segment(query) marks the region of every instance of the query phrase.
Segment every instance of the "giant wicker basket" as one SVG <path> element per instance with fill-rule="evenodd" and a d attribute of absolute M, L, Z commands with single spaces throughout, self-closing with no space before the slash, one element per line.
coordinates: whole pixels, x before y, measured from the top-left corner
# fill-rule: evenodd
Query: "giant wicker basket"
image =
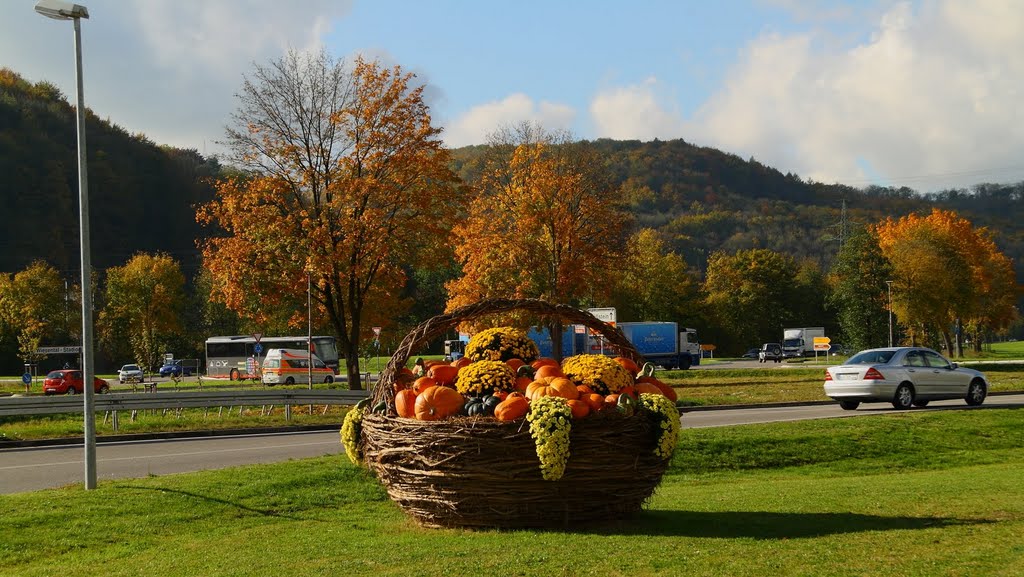
<path fill-rule="evenodd" d="M 668 463 L 654 454 L 658 425 L 643 412 L 628 417 L 616 411 L 602 411 L 572 422 L 569 457 L 563 478 L 551 482 L 542 478 L 535 445 L 525 419 L 507 424 L 488 417 L 460 417 L 439 421 L 423 421 L 398 417 L 395 412 L 393 382 L 412 354 L 463 322 L 493 314 L 516 311 L 587 326 L 599 332 L 624 355 L 641 363 L 642 358 L 619 330 L 573 307 L 531 299 L 523 300 L 487 300 L 432 318 L 410 331 L 388 363 L 374 391 L 371 406 L 386 400 L 387 410 L 385 414 L 366 414 L 362 421 L 360 447 L 367 465 L 378 477 L 392 499 L 421 525 L 439 527 L 562 527 L 616 520 L 639 511 L 659 483 Z"/>

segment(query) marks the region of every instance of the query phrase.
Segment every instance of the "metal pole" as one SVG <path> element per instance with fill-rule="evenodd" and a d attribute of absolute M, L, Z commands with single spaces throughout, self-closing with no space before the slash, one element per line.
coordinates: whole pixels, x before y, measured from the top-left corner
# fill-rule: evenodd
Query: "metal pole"
<path fill-rule="evenodd" d="M 888 346 L 891 348 L 893 345 L 893 335 L 892 312 L 892 301 L 891 296 L 892 292 L 891 290 L 892 280 L 888 280 L 884 282 L 886 282 L 888 291 L 888 315 L 889 333 L 889 337 Z"/>
<path fill-rule="evenodd" d="M 91 283 L 91 270 L 87 176 L 86 136 L 81 43 L 80 18 L 73 18 L 75 45 L 77 87 L 76 92 L 78 165 L 79 179 L 82 314 L 82 342 L 84 405 L 85 485 L 86 490 L 95 489 L 97 484 L 96 457 L 96 439 L 94 405 L 93 329 Z"/>
<path fill-rule="evenodd" d="M 307 270 L 307 337 L 308 367 L 308 389 L 312 390 L 313 386 L 312 367 L 312 348 L 313 350 L 311 323 L 311 273 Z"/>

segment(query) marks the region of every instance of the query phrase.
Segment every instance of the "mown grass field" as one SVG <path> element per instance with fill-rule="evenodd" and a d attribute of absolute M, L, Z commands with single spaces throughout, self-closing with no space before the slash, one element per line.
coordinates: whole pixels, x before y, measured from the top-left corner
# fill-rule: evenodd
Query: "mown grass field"
<path fill-rule="evenodd" d="M 415 525 L 390 502 L 373 477 L 341 456 L 173 476 L 102 482 L 95 492 L 73 488 L 0 496 L 0 573 L 6 576 L 178 576 L 457 575 L 536 576 L 763 575 L 1017 576 L 1024 561 L 1024 410 L 991 409 L 918 413 L 685 431 L 670 468 L 648 509 L 631 520 L 598 527 L 545 531 L 477 531 L 424 529 Z"/>

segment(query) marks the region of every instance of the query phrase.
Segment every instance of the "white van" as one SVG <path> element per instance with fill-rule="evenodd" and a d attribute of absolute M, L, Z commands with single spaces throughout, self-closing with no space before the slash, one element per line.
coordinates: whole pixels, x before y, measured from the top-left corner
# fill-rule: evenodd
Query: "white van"
<path fill-rule="evenodd" d="M 309 362 L 311 357 L 313 363 L 312 374 L 313 382 L 333 383 L 335 376 L 334 372 L 320 359 L 316 355 L 302 349 L 269 349 L 263 362 L 262 371 L 262 382 L 267 385 L 284 384 L 290 385 L 298 383 L 309 384 L 310 371 Z"/>

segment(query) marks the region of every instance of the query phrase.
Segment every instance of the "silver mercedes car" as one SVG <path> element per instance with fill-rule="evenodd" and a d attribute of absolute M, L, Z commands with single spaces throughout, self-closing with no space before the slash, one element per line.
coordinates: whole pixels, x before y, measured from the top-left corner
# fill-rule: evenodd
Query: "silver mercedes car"
<path fill-rule="evenodd" d="M 984 374 L 978 371 L 959 367 L 931 349 L 916 347 L 900 347 L 864 350 L 849 358 L 845 364 L 826 368 L 824 389 L 827 396 L 838 401 L 844 410 L 855 410 L 861 402 L 890 402 L 896 409 L 907 409 L 912 406 L 923 407 L 933 400 L 952 399 L 964 399 L 968 405 L 975 406 L 983 404 L 988 391 L 988 384 Z"/>

